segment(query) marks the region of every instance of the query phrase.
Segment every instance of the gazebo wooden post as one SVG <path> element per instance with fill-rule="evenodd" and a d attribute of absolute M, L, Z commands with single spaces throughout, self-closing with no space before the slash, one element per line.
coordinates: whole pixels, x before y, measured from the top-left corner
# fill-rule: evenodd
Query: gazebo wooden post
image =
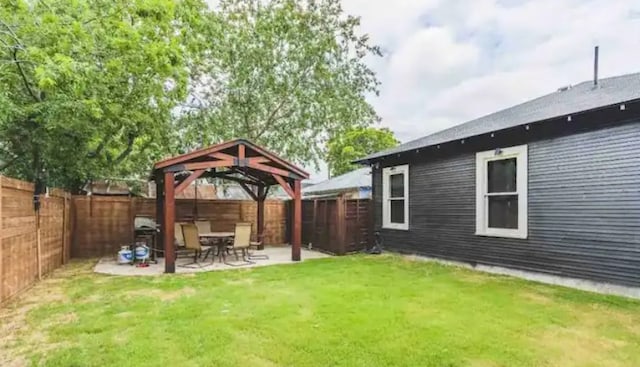
<path fill-rule="evenodd" d="M 294 182 L 294 196 L 293 215 L 292 238 L 292 244 L 291 242 L 292 250 L 292 261 L 300 261 L 301 257 L 301 243 L 302 221 L 301 184 L 301 180 L 297 179 Z"/>
<path fill-rule="evenodd" d="M 258 186 L 257 193 L 257 239 L 259 243 L 264 241 L 264 224 L 265 202 L 265 186 Z"/>
<path fill-rule="evenodd" d="M 164 230 L 163 236 L 165 261 L 165 273 L 175 273 L 175 256 L 174 241 L 175 235 L 174 231 L 175 215 L 175 181 L 174 172 L 170 171 L 164 172 L 164 213 L 162 227 Z"/>
<path fill-rule="evenodd" d="M 163 224 L 164 214 L 164 175 L 162 171 L 156 171 L 155 175 L 156 193 L 156 222 L 160 229 L 155 240 L 154 247 L 155 249 L 164 248 L 164 242 L 165 228 Z"/>

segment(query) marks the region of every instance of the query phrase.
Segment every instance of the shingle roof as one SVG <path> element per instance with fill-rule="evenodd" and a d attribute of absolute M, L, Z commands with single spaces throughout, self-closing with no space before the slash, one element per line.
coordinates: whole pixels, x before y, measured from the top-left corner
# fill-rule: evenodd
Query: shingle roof
<path fill-rule="evenodd" d="M 596 109 L 633 100 L 640 99 L 640 73 L 633 73 L 599 80 L 599 87 L 594 88 L 593 81 L 586 81 L 573 86 L 567 90 L 555 92 L 467 122 L 400 145 L 391 149 L 372 154 L 358 160 L 360 162 L 406 151 L 435 145 L 497 131 L 508 128 L 589 110 Z"/>
<path fill-rule="evenodd" d="M 360 168 L 344 174 L 305 188 L 301 191 L 305 194 L 340 191 L 362 187 L 371 187 L 371 170 L 368 166 L 364 168 Z"/>

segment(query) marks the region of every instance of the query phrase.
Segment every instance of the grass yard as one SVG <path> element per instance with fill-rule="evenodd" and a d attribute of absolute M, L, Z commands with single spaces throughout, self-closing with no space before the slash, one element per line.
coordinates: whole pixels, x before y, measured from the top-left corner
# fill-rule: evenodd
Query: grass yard
<path fill-rule="evenodd" d="M 508 366 L 640 366 L 640 302 L 617 297 L 599 295 L 430 263 L 416 262 L 393 256 L 350 256 L 308 261 L 301 264 L 183 275 L 130 278 L 94 275 L 89 262 L 76 262 L 60 270 L 28 292 L 15 303 L 0 310 L 0 365 L 91 366 Z"/>

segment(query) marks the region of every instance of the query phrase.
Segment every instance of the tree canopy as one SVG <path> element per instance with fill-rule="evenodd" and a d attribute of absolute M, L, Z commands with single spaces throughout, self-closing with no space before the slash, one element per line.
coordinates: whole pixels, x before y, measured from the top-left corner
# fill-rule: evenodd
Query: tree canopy
<path fill-rule="evenodd" d="M 0 166 L 5 173 L 29 180 L 48 178 L 48 184 L 76 189 L 91 177 L 125 176 L 142 169 L 148 170 L 155 157 L 170 150 L 174 143 L 171 111 L 186 99 L 189 74 L 188 65 L 198 60 L 207 6 L 199 0 L 140 0 L 34 1 L 16 0 L 3 3 L 0 9 L 0 82 L 3 86 L 0 96 Z"/>
<path fill-rule="evenodd" d="M 351 163 L 355 160 L 376 152 L 391 148 L 397 145 L 399 142 L 395 137 L 392 131 L 386 128 L 379 129 L 371 127 L 352 129 L 341 135 L 334 136 L 327 144 L 327 153 L 326 160 L 329 167 L 330 176 L 337 176 L 358 168 L 358 166 Z"/>
<path fill-rule="evenodd" d="M 146 175 L 153 162 L 166 155 L 234 138 L 248 138 L 296 162 L 309 165 L 323 159 L 326 140 L 354 127 L 368 126 L 379 118 L 365 97 L 377 94 L 378 82 L 373 71 L 366 66 L 365 58 L 380 56 L 380 50 L 358 31 L 359 19 L 344 13 L 338 0 L 223 0 L 212 9 L 203 0 L 5 0 L 0 7 L 0 126 L 0 173 L 32 181 L 45 178 L 48 185 L 76 190 L 91 179 L 140 177 Z"/>
<path fill-rule="evenodd" d="M 323 158 L 325 141 L 330 137 L 355 126 L 367 126 L 378 119 L 374 110 L 364 97 L 377 93 L 378 82 L 373 71 L 365 63 L 365 58 L 380 56 L 378 47 L 371 45 L 367 36 L 358 34 L 359 18 L 344 14 L 338 0 L 275 0 L 266 2 L 257 0 L 222 0 L 217 11 L 218 28 L 221 33 L 213 45 L 211 62 L 204 68 L 201 77 L 192 84 L 192 96 L 183 119 L 183 126 L 188 135 L 198 136 L 185 141 L 202 140 L 203 144 L 239 137 L 244 137 L 279 153 L 296 162 L 305 164 L 316 163 Z"/>

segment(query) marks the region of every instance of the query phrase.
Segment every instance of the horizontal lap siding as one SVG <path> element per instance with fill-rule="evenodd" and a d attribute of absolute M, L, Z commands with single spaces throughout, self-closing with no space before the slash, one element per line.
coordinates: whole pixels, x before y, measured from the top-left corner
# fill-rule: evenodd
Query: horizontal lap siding
<path fill-rule="evenodd" d="M 381 230 L 387 248 L 459 261 L 508 267 L 539 272 L 640 286 L 640 122 L 621 126 L 529 143 L 528 239 L 511 239 L 475 236 L 475 153 L 466 153 L 436 160 L 410 163 L 410 184 L 409 193 L 410 231 Z M 374 172 L 376 220 L 376 228 L 381 228 L 381 169 Z"/>

